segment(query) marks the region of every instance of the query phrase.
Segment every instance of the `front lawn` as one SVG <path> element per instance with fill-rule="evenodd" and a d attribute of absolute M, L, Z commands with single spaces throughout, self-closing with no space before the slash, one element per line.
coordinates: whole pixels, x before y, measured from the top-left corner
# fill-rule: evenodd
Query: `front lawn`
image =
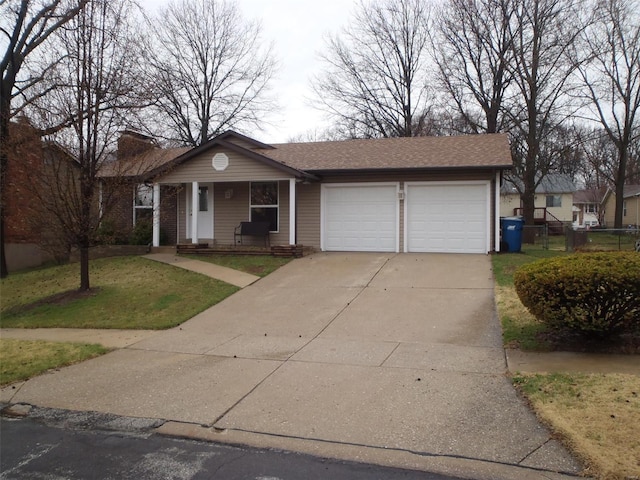
<path fill-rule="evenodd" d="M 110 351 L 100 345 L 90 344 L 19 340 L 11 339 L 0 339 L 0 385 L 5 385 L 24 380 L 53 368 L 57 368 L 90 359 Z"/>
<path fill-rule="evenodd" d="M 552 373 L 543 375 L 526 375 L 515 372 L 513 379 L 514 384 L 527 399 L 540 419 L 550 427 L 563 441 L 570 450 L 587 465 L 586 475 L 604 479 L 640 478 L 640 378 L 630 375 L 589 375 Z M 544 250 L 537 246 L 523 245 L 523 253 L 510 253 L 494 255 L 492 259 L 493 263 L 497 307 L 502 326 L 504 347 L 538 351 L 549 350 L 552 346 L 546 341 L 553 338 L 553 332 L 548 331 L 547 327 L 530 314 L 520 301 L 513 285 L 513 274 L 519 266 L 540 259 L 567 254 L 557 250 Z"/>
<path fill-rule="evenodd" d="M 210 255 L 185 255 L 186 257 L 211 263 L 241 271 L 261 277 L 266 276 L 292 260 L 292 258 L 276 257 L 269 255 L 223 255 L 214 254 Z"/>
<path fill-rule="evenodd" d="M 603 479 L 631 479 L 640 477 L 640 380 L 638 376 L 617 374 L 597 375 L 576 374 L 524 375 L 516 374 L 513 379 L 515 385 L 528 399 L 539 418 L 550 427 L 587 466 L 586 475 Z"/>
<path fill-rule="evenodd" d="M 211 278 L 175 267 L 139 257 L 117 257 L 90 261 L 90 276 L 93 290 L 87 295 L 78 296 L 75 292 L 79 283 L 79 264 L 71 264 L 12 274 L 1 281 L 2 297 L 0 308 L 0 325 L 4 328 L 49 328 L 54 327 L 77 328 L 160 329 L 166 329 L 180 324 L 237 291 L 236 287 Z"/>

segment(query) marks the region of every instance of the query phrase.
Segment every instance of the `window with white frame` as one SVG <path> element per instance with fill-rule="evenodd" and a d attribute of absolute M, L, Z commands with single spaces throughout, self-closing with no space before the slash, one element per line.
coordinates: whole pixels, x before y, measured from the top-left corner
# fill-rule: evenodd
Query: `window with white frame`
<path fill-rule="evenodd" d="M 251 182 L 250 189 L 250 199 L 251 221 L 268 221 L 270 224 L 270 232 L 278 232 L 279 210 L 279 194 L 277 181 L 271 182 Z"/>
<path fill-rule="evenodd" d="M 597 204 L 586 204 L 585 211 L 587 213 L 594 213 L 594 214 L 598 212 Z"/>
<path fill-rule="evenodd" d="M 562 199 L 561 195 L 547 195 L 546 198 L 546 207 L 561 207 L 562 205 Z"/>
<path fill-rule="evenodd" d="M 134 206 L 134 211 L 133 224 L 135 225 L 141 221 L 151 221 L 153 216 L 153 186 L 146 184 L 140 184 L 135 187 Z"/>
<path fill-rule="evenodd" d="M 627 215 L 627 204 L 626 200 L 623 200 L 623 217 L 626 217 Z"/>

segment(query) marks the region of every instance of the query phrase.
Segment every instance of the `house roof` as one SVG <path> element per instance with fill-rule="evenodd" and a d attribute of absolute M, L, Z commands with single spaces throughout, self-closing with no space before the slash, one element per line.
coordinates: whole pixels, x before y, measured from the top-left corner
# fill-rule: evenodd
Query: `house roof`
<path fill-rule="evenodd" d="M 122 160 L 115 160 L 103 163 L 100 172 L 100 177 L 116 177 L 120 176 L 135 177 L 145 177 L 151 172 L 167 164 L 193 149 L 190 147 L 166 148 L 155 147 L 132 157 L 128 157 Z"/>
<path fill-rule="evenodd" d="M 227 131 L 199 147 L 163 149 L 156 147 L 128 159 L 105 166 L 102 176 L 115 176 L 119 175 L 152 177 L 160 175 L 215 147 L 223 147 L 259 161 L 298 177 L 316 178 L 314 174 L 325 172 L 343 172 L 381 170 L 481 168 L 486 169 L 504 169 L 513 167 L 507 134 L 493 134 L 440 137 L 426 137 L 367 139 L 321 142 L 275 144 L 268 145 L 232 131 Z"/>
<path fill-rule="evenodd" d="M 625 185 L 623 188 L 623 198 L 629 198 L 637 196 L 640 196 L 640 185 Z M 606 192 L 602 201 L 603 203 L 607 202 L 610 196 L 615 197 L 615 188 L 608 188 Z"/>
<path fill-rule="evenodd" d="M 563 193 L 572 193 L 576 191 L 576 188 L 574 183 L 570 176 L 565 174 L 548 174 L 540 181 L 535 190 L 535 193 L 544 194 L 550 194 L 554 193 L 558 194 Z M 501 187 L 501 194 L 519 194 L 523 189 L 521 180 L 517 178 L 506 178 Z"/>
<path fill-rule="evenodd" d="M 640 185 L 625 185 L 624 187 L 623 196 L 624 198 L 628 198 L 638 196 L 640 196 Z"/>
<path fill-rule="evenodd" d="M 314 172 L 368 170 L 468 168 L 512 168 L 512 159 L 507 134 L 486 134 L 478 135 L 368 139 L 321 142 L 275 144 L 269 150 L 255 149 L 258 153 L 299 170 Z"/>
<path fill-rule="evenodd" d="M 604 198 L 605 190 L 601 188 L 602 189 L 590 189 L 578 190 L 574 193 L 573 202 L 575 204 L 598 204 L 602 202 Z"/>

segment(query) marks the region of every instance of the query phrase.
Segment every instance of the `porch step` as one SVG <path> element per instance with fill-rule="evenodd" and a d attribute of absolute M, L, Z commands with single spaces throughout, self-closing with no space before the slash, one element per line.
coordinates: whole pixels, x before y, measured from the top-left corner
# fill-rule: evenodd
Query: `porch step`
<path fill-rule="evenodd" d="M 207 244 L 180 244 L 175 247 L 178 254 L 200 254 L 205 255 L 209 254 L 226 255 L 271 255 L 277 257 L 288 257 L 299 258 L 306 254 L 312 253 L 313 249 L 304 247 L 303 245 L 282 245 L 267 247 L 258 246 L 226 245 L 217 245 L 211 246 Z"/>
<path fill-rule="evenodd" d="M 286 257 L 301 258 L 304 254 L 304 249 L 303 245 L 283 245 L 279 246 L 271 246 L 271 254 L 276 257 Z"/>

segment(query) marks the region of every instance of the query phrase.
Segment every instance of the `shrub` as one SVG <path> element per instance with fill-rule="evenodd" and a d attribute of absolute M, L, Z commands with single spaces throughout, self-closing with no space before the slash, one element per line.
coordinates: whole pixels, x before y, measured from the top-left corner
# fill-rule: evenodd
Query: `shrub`
<path fill-rule="evenodd" d="M 153 234 L 152 231 L 153 229 L 151 221 L 138 221 L 134 227 L 132 231 L 128 242 L 132 245 L 147 245 L 151 243 Z"/>
<path fill-rule="evenodd" d="M 554 329 L 569 329 L 580 333 L 603 337 L 626 332 L 631 332 L 640 327 L 640 254 L 633 252 L 602 252 L 580 254 L 541 260 L 520 267 L 514 274 L 514 285 L 519 298 L 534 316 Z"/>

